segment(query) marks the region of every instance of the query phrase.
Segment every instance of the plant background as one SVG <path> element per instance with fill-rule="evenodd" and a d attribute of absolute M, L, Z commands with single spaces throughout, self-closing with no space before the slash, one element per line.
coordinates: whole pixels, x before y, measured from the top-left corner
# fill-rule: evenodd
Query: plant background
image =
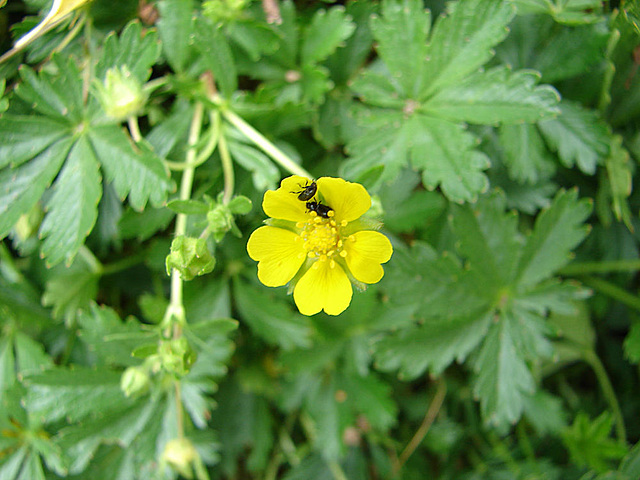
<path fill-rule="evenodd" d="M 73 12 L 0 65 L 0 315 L 0 479 L 138 479 L 156 478 L 285 479 L 638 479 L 640 475 L 638 370 L 640 335 L 638 284 L 638 199 L 633 187 L 640 150 L 640 7 L 636 1 L 520 0 L 293 2 L 163 0 L 144 2 L 94 0 L 62 3 Z M 351 307 L 339 317 L 299 315 L 285 289 L 262 287 L 245 247 L 248 236 L 262 221 L 261 195 L 287 175 L 307 170 L 313 177 L 338 176 L 363 183 L 374 196 L 374 213 L 382 218 L 395 250 L 382 282 L 354 295 Z M 118 120 L 107 115 L 98 87 L 116 70 L 144 87 L 144 108 Z M 5 52 L 48 13 L 51 1 L 10 1 L 0 8 L 1 41 Z"/>

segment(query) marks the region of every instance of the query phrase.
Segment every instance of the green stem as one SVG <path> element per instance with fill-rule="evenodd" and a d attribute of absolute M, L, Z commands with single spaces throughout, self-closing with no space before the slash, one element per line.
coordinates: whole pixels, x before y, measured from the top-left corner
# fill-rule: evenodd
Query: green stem
<path fill-rule="evenodd" d="M 626 445 L 626 431 L 624 421 L 616 395 L 609 378 L 603 365 L 599 358 L 593 350 L 587 349 L 583 349 L 582 354 L 583 359 L 592 369 L 600 385 L 601 389 L 614 416 L 616 434 L 620 443 Z"/>
<path fill-rule="evenodd" d="M 566 266 L 558 272 L 561 275 L 566 276 L 581 275 L 597 273 L 622 272 L 634 272 L 640 270 L 640 259 L 634 259 L 632 260 L 619 260 L 609 261 L 591 262 L 573 263 Z"/>
<path fill-rule="evenodd" d="M 64 39 L 52 50 L 52 54 L 60 52 L 71 42 L 82 28 L 83 27 L 87 17 L 86 13 L 77 16 L 74 21 L 76 22 L 72 29 L 68 32 Z"/>
<path fill-rule="evenodd" d="M 221 133 L 219 140 L 219 150 L 224 176 L 224 186 L 223 203 L 226 204 L 230 201 L 233 195 L 234 187 L 234 173 L 232 160 L 228 148 L 225 136 Z"/>
<path fill-rule="evenodd" d="M 286 170 L 293 174 L 308 178 L 312 178 L 311 174 L 295 162 L 244 120 L 233 112 L 227 109 L 221 109 L 222 113 L 226 120 L 234 126 L 261 149 Z"/>
<path fill-rule="evenodd" d="M 164 316 L 163 322 L 173 339 L 181 338 L 183 327 L 186 322 L 186 316 L 183 301 L 183 282 L 179 272 L 174 268 L 171 273 L 171 285 L 170 302 Z M 186 164 L 191 165 L 195 163 L 197 152 L 197 145 L 200 138 L 204 108 L 202 103 L 198 102 L 195 106 L 188 137 L 188 148 L 185 160 Z M 184 170 L 181 181 L 179 196 L 180 200 L 188 200 L 191 195 L 195 170 L 193 165 Z M 181 383 L 176 379 L 175 386 L 175 393 L 178 437 L 184 438 L 184 415 L 181 394 Z M 175 237 L 186 234 L 187 215 L 178 213 L 176 220 Z"/>
<path fill-rule="evenodd" d="M 97 275 L 102 275 L 104 271 L 104 268 L 100 261 L 95 256 L 86 245 L 82 245 L 80 248 L 78 253 L 87 264 L 93 273 Z"/>
<path fill-rule="evenodd" d="M 173 269 L 171 275 L 171 287 L 170 302 L 164 317 L 164 323 L 168 326 L 173 326 L 173 338 L 179 338 L 182 334 L 182 327 L 186 320 L 183 303 L 183 284 L 182 279 L 178 270 Z M 185 163 L 191 165 L 195 163 L 197 152 L 196 147 L 200 137 L 204 107 L 202 103 L 198 102 L 195 107 L 189 132 L 188 143 L 188 150 L 186 156 Z M 195 167 L 191 166 L 184 170 L 181 181 L 179 195 L 179 199 L 187 201 L 190 197 L 194 179 Z M 186 230 L 187 218 L 187 214 L 178 214 L 176 218 L 175 238 L 185 234 Z"/>
<path fill-rule="evenodd" d="M 328 465 L 331 472 L 335 480 L 348 480 L 347 476 L 346 475 L 340 465 L 335 461 L 328 461 Z"/>
<path fill-rule="evenodd" d="M 604 77 L 602 82 L 602 86 L 598 103 L 598 109 L 601 115 L 605 115 L 604 114 L 611 101 L 611 97 L 610 90 L 616 70 L 615 65 L 611 59 L 614 51 L 620 39 L 621 35 L 618 29 L 613 28 L 608 40 L 605 58 L 606 60 L 604 73 Z M 616 13 L 614 13 L 609 21 L 612 26 L 615 19 Z"/>
<path fill-rule="evenodd" d="M 612 283 L 596 277 L 587 276 L 579 278 L 583 283 L 604 294 L 622 303 L 635 310 L 640 311 L 640 298 L 632 294 Z"/>
<path fill-rule="evenodd" d="M 443 379 L 441 377 L 437 382 L 437 389 L 433 399 L 430 403 L 424 418 L 421 424 L 416 432 L 399 457 L 397 464 L 394 467 L 394 476 L 396 476 L 399 471 L 410 457 L 415 451 L 425 437 L 438 414 L 443 403 L 446 393 L 446 385 Z"/>
<path fill-rule="evenodd" d="M 127 118 L 127 121 L 131 137 L 136 143 L 140 142 L 142 140 L 142 136 L 139 127 L 138 121 L 136 116 L 131 116 Z"/>
<path fill-rule="evenodd" d="M 102 271 L 102 276 L 114 274 L 127 269 L 138 264 L 142 263 L 146 257 L 146 253 L 140 253 L 114 262 L 107 265 L 103 266 Z"/>

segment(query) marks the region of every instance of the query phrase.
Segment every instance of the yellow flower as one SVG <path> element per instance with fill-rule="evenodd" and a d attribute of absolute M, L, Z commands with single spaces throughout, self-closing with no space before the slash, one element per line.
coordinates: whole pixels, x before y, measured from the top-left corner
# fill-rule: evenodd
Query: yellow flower
<path fill-rule="evenodd" d="M 317 190 L 311 198 L 303 193 L 313 193 L 312 181 L 303 177 L 295 175 L 282 180 L 280 188 L 264 193 L 263 209 L 270 219 L 250 236 L 247 246 L 249 256 L 258 262 L 258 278 L 265 286 L 276 287 L 290 284 L 296 305 L 303 315 L 314 315 L 322 310 L 331 315 L 339 315 L 349 306 L 352 295 L 352 284 L 371 284 L 379 282 L 384 274 L 381 264 L 389 260 L 393 251 L 390 241 L 381 233 L 372 230 L 380 224 L 361 218 L 371 207 L 371 198 L 363 186 L 339 178 L 323 177 L 316 181 Z"/>

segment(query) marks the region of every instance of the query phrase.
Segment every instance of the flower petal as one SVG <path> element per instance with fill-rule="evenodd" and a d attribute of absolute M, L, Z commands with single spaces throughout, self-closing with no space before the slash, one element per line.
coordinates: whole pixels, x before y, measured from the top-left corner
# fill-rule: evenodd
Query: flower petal
<path fill-rule="evenodd" d="M 300 268 L 305 259 L 305 252 L 300 237 L 291 231 L 269 226 L 263 226 L 254 231 L 247 242 L 247 251 L 252 259 L 258 261 L 258 277 L 265 286 L 275 287 L 285 285 L 290 281 Z"/>
<path fill-rule="evenodd" d="M 341 178 L 325 177 L 317 179 L 318 190 L 324 199 L 323 203 L 331 207 L 335 213 L 335 220 L 339 223 L 343 220 L 349 222 L 355 220 L 364 214 L 371 206 L 371 199 L 368 193 L 364 187 L 357 183 L 348 182 Z"/>
<path fill-rule="evenodd" d="M 344 249 L 348 252 L 345 258 L 348 267 L 353 276 L 359 281 L 370 284 L 379 282 L 384 274 L 384 270 L 380 264 L 387 262 L 391 257 L 393 250 L 391 243 L 386 236 L 381 233 L 374 231 L 361 231 L 352 235 L 345 243 Z"/>
<path fill-rule="evenodd" d="M 339 315 L 349 306 L 352 296 L 352 289 L 350 281 L 341 267 L 333 262 L 333 268 L 330 261 L 316 261 L 313 265 L 302 277 L 296 285 L 293 294 L 296 305 L 301 313 L 308 316 L 313 315 L 323 310 L 330 315 Z"/>
<path fill-rule="evenodd" d="M 265 193 L 262 205 L 264 211 L 269 217 L 279 219 L 287 220 L 295 222 L 301 221 L 305 221 L 309 218 L 306 207 L 306 202 L 299 200 L 296 192 L 300 191 L 312 181 L 302 176 L 293 175 L 282 180 L 280 186 L 277 190 L 270 190 Z"/>

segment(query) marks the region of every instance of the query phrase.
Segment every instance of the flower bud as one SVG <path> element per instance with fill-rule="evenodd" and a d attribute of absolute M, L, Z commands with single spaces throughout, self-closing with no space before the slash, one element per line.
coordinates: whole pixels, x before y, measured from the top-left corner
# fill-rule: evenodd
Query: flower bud
<path fill-rule="evenodd" d="M 162 456 L 162 462 L 168 464 L 182 476 L 189 479 L 193 478 L 193 464 L 199 460 L 199 455 L 192 442 L 186 438 L 175 438 L 166 443 Z"/>
<path fill-rule="evenodd" d="M 133 75 L 129 71 L 125 66 L 119 67 L 113 67 L 107 71 L 105 79 L 103 83 L 96 82 L 95 85 L 98 99 L 106 113 L 112 118 L 120 121 L 139 113 L 145 105 L 146 97 L 139 80 Z"/>
<path fill-rule="evenodd" d="M 126 369 L 121 378 L 120 387 L 121 389 L 127 397 L 134 396 L 134 397 L 139 396 L 147 392 L 150 386 L 150 379 L 148 374 L 144 368 L 136 366 Z"/>
<path fill-rule="evenodd" d="M 159 347 L 159 354 L 163 370 L 169 373 L 180 376 L 186 375 L 189 371 L 196 359 L 196 355 L 186 338 L 182 337 L 176 339 L 164 342 Z"/>
<path fill-rule="evenodd" d="M 215 259 L 207 247 L 206 239 L 182 236 L 178 236 L 172 241 L 171 248 L 171 252 L 166 259 L 166 264 L 167 274 L 171 275 L 171 270 L 174 268 L 179 271 L 184 280 L 191 280 L 197 276 L 206 274 L 212 271 L 216 263 Z"/>

